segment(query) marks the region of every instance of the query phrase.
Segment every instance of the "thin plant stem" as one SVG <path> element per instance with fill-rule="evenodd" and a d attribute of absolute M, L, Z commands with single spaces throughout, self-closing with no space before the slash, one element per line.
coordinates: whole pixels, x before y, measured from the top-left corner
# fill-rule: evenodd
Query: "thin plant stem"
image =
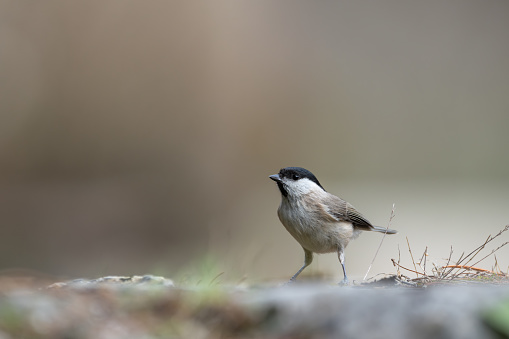
<path fill-rule="evenodd" d="M 395 205 L 393 202 L 393 204 L 389 221 L 383 236 L 376 251 L 373 259 L 370 264 L 366 273 L 363 279 L 363 281 L 365 281 L 373 264 L 375 260 L 387 233 L 387 231 L 390 227 L 392 223 L 392 221 L 395 215 Z"/>

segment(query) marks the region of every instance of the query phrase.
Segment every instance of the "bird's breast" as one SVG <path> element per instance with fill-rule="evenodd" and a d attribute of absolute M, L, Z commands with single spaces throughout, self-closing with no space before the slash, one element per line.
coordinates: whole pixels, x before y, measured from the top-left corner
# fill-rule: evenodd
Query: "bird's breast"
<path fill-rule="evenodd" d="M 315 253 L 323 253 L 336 252 L 340 246 L 344 248 L 355 234 L 353 226 L 350 222 L 346 222 L 334 221 L 329 218 L 324 217 L 320 217 L 320 212 L 307 209 L 302 206 L 293 206 L 289 204 L 282 203 L 278 210 L 278 215 L 281 222 L 287 230 L 299 243 L 303 247 Z"/>

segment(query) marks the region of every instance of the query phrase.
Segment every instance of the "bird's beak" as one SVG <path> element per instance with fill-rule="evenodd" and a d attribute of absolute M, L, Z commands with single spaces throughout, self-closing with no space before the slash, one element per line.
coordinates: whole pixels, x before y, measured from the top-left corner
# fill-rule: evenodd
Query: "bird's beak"
<path fill-rule="evenodd" d="M 273 174 L 275 175 L 270 175 L 269 178 L 277 182 L 281 182 L 281 178 L 280 178 L 279 174 Z"/>

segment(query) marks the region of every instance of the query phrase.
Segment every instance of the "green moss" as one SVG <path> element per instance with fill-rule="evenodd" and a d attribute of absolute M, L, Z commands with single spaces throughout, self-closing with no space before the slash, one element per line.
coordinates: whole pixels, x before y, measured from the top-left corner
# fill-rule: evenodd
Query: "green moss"
<path fill-rule="evenodd" d="M 504 338 L 509 338 L 509 300 L 505 300 L 484 313 L 483 318 L 487 325 L 496 332 Z"/>
<path fill-rule="evenodd" d="M 24 314 L 20 310 L 15 308 L 14 306 L 7 302 L 0 302 L 0 328 L 8 330 L 17 330 L 25 326 L 25 319 Z"/>

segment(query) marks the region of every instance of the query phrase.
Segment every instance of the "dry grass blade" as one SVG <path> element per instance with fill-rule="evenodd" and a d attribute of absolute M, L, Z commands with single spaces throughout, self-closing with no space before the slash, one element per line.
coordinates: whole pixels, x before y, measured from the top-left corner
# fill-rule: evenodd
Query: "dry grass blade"
<path fill-rule="evenodd" d="M 213 286 L 211 285 L 221 276 L 226 272 L 221 272 L 218 274 L 210 281 L 209 286 Z"/>
<path fill-rule="evenodd" d="M 387 226 L 384 234 L 377 249 L 373 259 L 363 279 L 364 282 L 375 260 L 380 249 L 384 239 L 387 233 L 387 231 L 390 227 L 392 223 L 392 221 L 395 215 L 395 204 L 393 204 L 390 217 L 389 222 Z"/>

